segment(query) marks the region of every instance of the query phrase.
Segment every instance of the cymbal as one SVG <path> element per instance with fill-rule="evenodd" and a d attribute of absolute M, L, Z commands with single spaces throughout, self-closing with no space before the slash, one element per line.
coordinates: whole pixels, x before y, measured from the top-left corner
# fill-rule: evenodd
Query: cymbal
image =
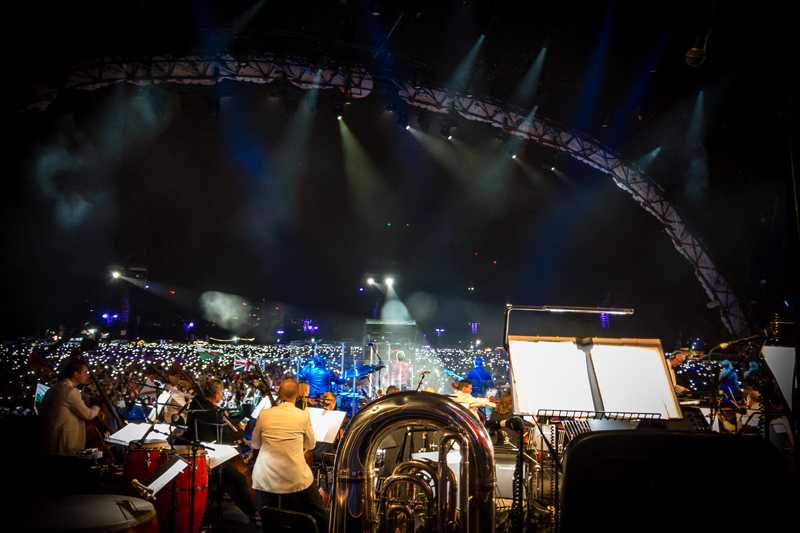
<path fill-rule="evenodd" d="M 340 377 L 347 379 L 357 378 L 364 377 L 370 374 L 383 368 L 383 365 L 359 365 L 359 366 L 345 370 Z"/>

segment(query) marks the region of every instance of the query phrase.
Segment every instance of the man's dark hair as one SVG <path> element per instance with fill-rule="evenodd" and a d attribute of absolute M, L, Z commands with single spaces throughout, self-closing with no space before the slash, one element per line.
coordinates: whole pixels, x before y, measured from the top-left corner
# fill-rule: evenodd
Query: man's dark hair
<path fill-rule="evenodd" d="M 472 381 L 468 379 L 463 379 L 458 382 L 458 388 L 460 389 L 468 385 L 472 386 Z"/>
<path fill-rule="evenodd" d="M 204 397 L 209 398 L 213 397 L 216 393 L 218 389 L 225 389 L 221 381 L 215 378 L 210 378 L 203 383 L 202 390 Z"/>
<path fill-rule="evenodd" d="M 62 380 L 70 378 L 76 373 L 81 371 L 83 367 L 88 368 L 88 363 L 84 360 L 77 357 L 70 357 L 62 362 L 59 368 L 58 378 Z"/>

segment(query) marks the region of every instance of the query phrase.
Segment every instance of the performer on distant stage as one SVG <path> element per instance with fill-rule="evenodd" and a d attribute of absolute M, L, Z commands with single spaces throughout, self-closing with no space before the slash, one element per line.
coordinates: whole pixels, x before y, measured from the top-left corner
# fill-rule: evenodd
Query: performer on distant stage
<path fill-rule="evenodd" d="M 389 382 L 402 390 L 403 390 L 403 387 L 408 387 L 410 371 L 410 363 L 406 359 L 404 352 L 397 350 L 396 355 L 397 359 L 389 364 Z"/>
<path fill-rule="evenodd" d="M 299 378 L 309 384 L 310 388 L 309 397 L 317 398 L 323 394 L 331 390 L 331 384 L 334 382 L 340 383 L 345 381 L 336 376 L 334 373 L 325 366 L 325 359 L 323 355 L 317 353 L 303 368 L 299 374 Z"/>
<path fill-rule="evenodd" d="M 481 397 L 485 395 L 486 391 L 494 386 L 492 375 L 483 365 L 483 359 L 480 355 L 474 358 L 474 367 L 469 372 L 466 377 L 472 384 L 472 395 L 476 397 Z"/>

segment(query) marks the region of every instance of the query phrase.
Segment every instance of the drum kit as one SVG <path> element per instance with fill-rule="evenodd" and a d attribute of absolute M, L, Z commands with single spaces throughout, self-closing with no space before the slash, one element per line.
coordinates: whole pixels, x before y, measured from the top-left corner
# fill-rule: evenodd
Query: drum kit
<path fill-rule="evenodd" d="M 350 412 L 353 417 L 360 407 L 367 402 L 368 396 L 358 391 L 357 383 L 371 374 L 384 368 L 384 365 L 375 365 L 361 364 L 345 370 L 341 375 L 340 378 L 350 383 L 349 392 L 343 385 L 335 394 L 338 400 L 338 409 Z"/>

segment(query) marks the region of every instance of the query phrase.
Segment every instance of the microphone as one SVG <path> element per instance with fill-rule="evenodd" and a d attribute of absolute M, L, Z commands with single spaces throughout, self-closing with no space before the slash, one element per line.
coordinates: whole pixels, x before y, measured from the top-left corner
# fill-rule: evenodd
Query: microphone
<path fill-rule="evenodd" d="M 420 372 L 420 376 L 425 376 L 431 373 L 431 371 L 427 370 Z"/>
<path fill-rule="evenodd" d="M 719 349 L 724 350 L 728 348 L 729 346 L 764 336 L 765 335 L 761 333 L 726 342 L 720 343 L 718 346 Z"/>

